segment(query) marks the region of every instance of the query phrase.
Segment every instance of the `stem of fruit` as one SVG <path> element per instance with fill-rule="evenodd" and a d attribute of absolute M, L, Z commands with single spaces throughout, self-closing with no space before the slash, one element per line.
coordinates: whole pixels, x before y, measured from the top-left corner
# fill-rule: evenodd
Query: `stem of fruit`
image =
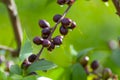
<path fill-rule="evenodd" d="M 116 13 L 120 16 L 120 5 L 119 0 L 112 0 L 113 3 L 117 11 Z"/>
<path fill-rule="evenodd" d="M 22 31 L 21 26 L 17 12 L 16 5 L 14 1 L 15 0 L 2 0 L 2 1 L 6 6 L 8 13 L 10 17 L 10 21 L 11 21 L 14 32 L 15 38 L 16 38 L 17 46 L 18 50 L 17 48 L 17 55 L 19 55 L 20 47 L 21 47 L 22 35 Z"/>
<path fill-rule="evenodd" d="M 58 25 L 61 21 L 66 15 L 71 7 L 71 5 L 69 6 L 68 7 L 64 12 L 61 18 L 60 19 L 55 25 L 52 29 L 51 33 L 47 39 L 49 39 L 50 40 L 52 36 L 52 35 L 56 29 Z M 42 47 L 37 55 L 37 57 L 35 61 L 37 61 L 39 58 L 44 48 L 43 45 Z"/>

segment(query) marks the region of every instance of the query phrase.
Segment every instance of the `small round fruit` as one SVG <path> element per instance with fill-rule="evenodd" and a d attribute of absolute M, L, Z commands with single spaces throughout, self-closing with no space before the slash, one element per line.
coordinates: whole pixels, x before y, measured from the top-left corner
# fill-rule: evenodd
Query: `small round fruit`
<path fill-rule="evenodd" d="M 53 21 L 55 22 L 58 22 L 62 16 L 63 15 L 57 14 L 53 17 Z"/>
<path fill-rule="evenodd" d="M 61 31 L 59 32 L 63 35 L 67 35 L 68 33 L 68 29 L 63 26 L 61 26 L 59 31 Z"/>
<path fill-rule="evenodd" d="M 22 70 L 23 69 L 26 69 L 32 64 L 26 60 L 25 59 L 21 65 Z"/>
<path fill-rule="evenodd" d="M 57 0 L 57 3 L 60 5 L 64 5 L 65 4 L 65 0 Z"/>
<path fill-rule="evenodd" d="M 84 57 L 80 59 L 80 64 L 84 67 L 86 67 L 88 63 L 89 59 L 89 57 L 87 56 Z"/>
<path fill-rule="evenodd" d="M 99 66 L 99 65 L 98 61 L 94 60 L 91 64 L 91 68 L 94 70 L 96 70 Z"/>
<path fill-rule="evenodd" d="M 39 25 L 41 28 L 45 28 L 50 27 L 50 24 L 45 20 L 41 20 L 39 21 Z"/>
<path fill-rule="evenodd" d="M 110 68 L 105 68 L 102 73 L 103 79 L 107 80 L 108 78 L 112 76 L 112 72 Z"/>
<path fill-rule="evenodd" d="M 50 51 L 52 51 L 55 47 L 55 45 L 52 41 L 51 44 L 47 49 Z"/>
<path fill-rule="evenodd" d="M 42 34 L 42 38 L 45 39 L 46 39 L 50 36 L 48 35 L 46 35 Z"/>
<path fill-rule="evenodd" d="M 60 36 L 55 36 L 57 37 L 53 38 L 53 43 L 56 45 L 61 45 L 62 43 L 62 38 L 64 37 Z"/>
<path fill-rule="evenodd" d="M 69 28 L 70 29 L 74 29 L 76 26 L 76 22 L 73 21 Z"/>
<path fill-rule="evenodd" d="M 65 18 L 61 20 L 62 25 L 65 27 L 71 26 L 70 25 L 72 22 L 72 20 L 68 18 Z"/>
<path fill-rule="evenodd" d="M 49 28 L 45 28 L 42 30 L 42 34 L 45 35 L 49 35 L 51 33 L 51 29 Z"/>
<path fill-rule="evenodd" d="M 51 44 L 51 43 L 48 39 L 44 39 L 42 44 L 44 48 L 45 47 L 49 47 Z"/>
<path fill-rule="evenodd" d="M 29 56 L 28 59 L 29 62 L 34 62 L 37 56 L 38 55 L 33 54 Z"/>
<path fill-rule="evenodd" d="M 76 0 L 66 0 L 66 2 L 68 5 L 72 5 L 75 1 Z"/>
<path fill-rule="evenodd" d="M 35 37 L 33 40 L 33 42 L 37 45 L 38 45 L 42 44 L 43 40 L 43 39 L 39 37 Z"/>

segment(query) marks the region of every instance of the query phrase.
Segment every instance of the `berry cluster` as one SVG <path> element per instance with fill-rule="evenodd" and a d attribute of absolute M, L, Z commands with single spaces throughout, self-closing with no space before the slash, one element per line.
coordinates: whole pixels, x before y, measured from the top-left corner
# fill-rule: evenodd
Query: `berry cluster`
<path fill-rule="evenodd" d="M 92 74 L 96 76 L 96 77 L 93 78 L 93 80 L 107 80 L 111 79 L 114 80 L 118 80 L 118 79 L 117 75 L 113 74 L 110 68 L 104 68 L 100 69 L 102 71 L 99 71 L 100 66 L 99 62 L 96 60 L 94 60 L 90 65 L 90 69 L 88 64 L 89 60 L 89 57 L 87 56 L 83 56 L 85 57 L 82 57 L 79 61 L 81 65 L 82 65 L 85 70 L 85 71 L 88 76 Z M 92 68 L 92 72 L 91 70 Z"/>
<path fill-rule="evenodd" d="M 51 28 L 49 23 L 45 20 L 40 20 L 39 23 L 40 28 L 42 28 L 41 35 L 42 33 L 41 37 L 38 37 L 38 36 L 33 39 L 34 44 L 38 45 L 42 45 L 42 46 L 47 48 L 48 51 L 52 51 L 55 47 L 56 46 L 57 46 L 61 45 L 63 40 L 63 36 L 67 35 L 68 33 L 68 29 L 72 29 L 72 30 L 76 27 L 76 23 L 70 19 L 68 18 L 63 18 L 65 17 L 59 14 L 56 14 L 53 18 L 53 20 L 57 25 L 54 26 L 56 27 Z M 75 1 L 76 0 L 57 0 L 57 3 L 61 5 L 65 4 L 69 4 L 70 7 Z M 59 31 L 61 35 L 57 35 L 57 36 L 52 38 L 52 35 L 55 30 L 57 26 L 60 22 L 61 24 Z"/>

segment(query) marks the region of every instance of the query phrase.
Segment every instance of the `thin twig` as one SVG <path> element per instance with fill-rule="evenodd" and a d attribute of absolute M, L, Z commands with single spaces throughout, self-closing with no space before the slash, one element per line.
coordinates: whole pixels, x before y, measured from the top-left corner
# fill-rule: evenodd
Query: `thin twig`
<path fill-rule="evenodd" d="M 116 12 L 120 17 L 120 5 L 119 0 L 112 0 L 113 3 L 115 7 L 117 12 Z"/>
<path fill-rule="evenodd" d="M 10 18 L 14 32 L 15 37 L 16 39 L 18 51 L 18 55 L 19 54 L 20 46 L 21 48 L 22 35 L 22 31 L 21 26 L 17 12 L 16 6 L 14 0 L 2 0 L 2 2 L 6 5 Z"/>
<path fill-rule="evenodd" d="M 69 6 L 68 7 L 64 12 L 61 18 L 60 19 L 55 25 L 52 29 L 51 33 L 47 39 L 51 39 L 52 35 L 56 29 L 58 25 L 61 21 L 66 15 L 69 10 L 71 7 L 71 5 Z M 44 48 L 43 45 L 42 47 L 37 55 L 37 57 L 35 61 L 37 61 L 39 58 Z"/>
<path fill-rule="evenodd" d="M 14 49 L 6 46 L 0 45 L 0 50 L 3 50 L 8 51 L 12 53 L 15 51 Z"/>

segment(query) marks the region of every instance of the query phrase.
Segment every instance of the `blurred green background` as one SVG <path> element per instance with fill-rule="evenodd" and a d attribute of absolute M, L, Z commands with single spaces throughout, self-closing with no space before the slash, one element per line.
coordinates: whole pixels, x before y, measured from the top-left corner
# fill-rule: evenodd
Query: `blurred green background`
<path fill-rule="evenodd" d="M 120 32 L 120 17 L 114 13 L 116 12 L 116 11 L 111 1 L 108 2 L 109 6 L 107 6 L 100 0 L 88 0 L 90 1 L 84 0 L 77 0 L 70 10 L 66 17 L 68 17 L 77 22 L 77 28 L 72 31 L 69 31 L 69 34 L 64 38 L 63 45 L 58 48 L 57 48 L 52 52 L 47 52 L 47 50 L 45 50 L 42 54 L 43 59 L 45 57 L 49 60 L 54 62 L 60 66 L 65 67 L 69 66 L 71 63 L 71 50 L 70 46 L 73 46 L 76 51 L 78 52 L 81 50 L 88 48 L 96 48 L 97 50 L 93 52 L 95 54 L 91 54 L 90 57 L 91 61 L 95 59 L 99 60 L 101 64 L 112 69 L 114 73 L 118 74 L 120 77 L 120 66 L 118 65 L 119 61 L 119 58 L 117 58 L 118 62 L 117 64 L 111 57 L 112 53 L 108 45 L 108 41 L 113 40 L 118 41 L 118 39 Z M 55 14 L 63 14 L 64 10 L 68 7 L 66 5 L 61 7 L 56 2 L 56 0 L 15 0 L 17 7 L 23 31 L 27 31 L 26 32 L 30 40 L 32 41 L 35 36 L 37 36 L 41 35 L 41 30 L 38 25 L 38 21 L 41 19 L 46 19 L 51 24 L 51 28 L 55 24 L 52 19 Z M 5 7 L 1 2 L 0 4 L 0 44 L 2 45 L 6 45 L 15 48 L 16 44 L 12 28 L 7 11 Z M 35 54 L 39 51 L 40 47 L 36 46 L 32 42 L 33 48 L 33 53 L 35 53 Z M 58 30 L 58 29 L 54 32 L 54 36 L 58 35 L 60 34 Z M 49 75 L 50 77 L 54 75 Z M 119 56 L 120 58 L 120 55 L 116 55 Z"/>

